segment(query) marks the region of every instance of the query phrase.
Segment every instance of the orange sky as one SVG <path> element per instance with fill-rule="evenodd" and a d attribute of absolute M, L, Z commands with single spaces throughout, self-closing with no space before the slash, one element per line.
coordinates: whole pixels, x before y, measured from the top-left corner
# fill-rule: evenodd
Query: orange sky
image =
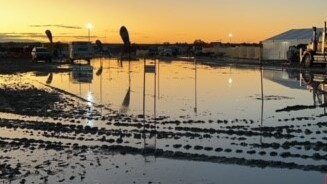
<path fill-rule="evenodd" d="M 69 41 L 73 39 L 87 39 L 87 30 L 85 26 L 89 22 L 95 25 L 91 35 L 104 42 L 116 43 L 121 42 L 118 31 L 123 24 L 129 29 L 132 42 L 138 43 L 187 42 L 192 42 L 196 39 L 201 39 L 205 41 L 229 41 L 228 34 L 233 33 L 232 42 L 258 42 L 274 35 L 293 28 L 307 28 L 314 25 L 323 26 L 323 20 L 327 20 L 327 0 L 257 0 L 91 0 L 0 0 L 0 41 L 22 39 L 28 39 L 45 40 L 44 31 L 49 28 L 55 37 L 54 41 Z"/>

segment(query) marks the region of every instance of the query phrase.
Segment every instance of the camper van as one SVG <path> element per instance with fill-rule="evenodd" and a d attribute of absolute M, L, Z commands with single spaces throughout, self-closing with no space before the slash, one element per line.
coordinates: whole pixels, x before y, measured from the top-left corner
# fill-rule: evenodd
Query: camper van
<path fill-rule="evenodd" d="M 79 41 L 81 42 L 71 42 L 69 45 L 69 58 L 72 63 L 76 60 L 86 60 L 89 64 L 90 60 L 94 57 L 94 51 L 91 42 L 83 42 Z"/>

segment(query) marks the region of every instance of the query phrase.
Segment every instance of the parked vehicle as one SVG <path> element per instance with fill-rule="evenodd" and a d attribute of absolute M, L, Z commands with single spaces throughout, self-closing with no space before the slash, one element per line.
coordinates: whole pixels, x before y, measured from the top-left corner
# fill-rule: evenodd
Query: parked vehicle
<path fill-rule="evenodd" d="M 91 42 L 85 42 L 79 41 L 81 42 L 71 42 L 69 45 L 69 58 L 72 63 L 76 60 L 86 60 L 89 64 L 90 60 L 94 57 L 94 50 L 92 46 Z"/>
<path fill-rule="evenodd" d="M 296 46 L 290 46 L 288 51 L 287 52 L 287 60 L 293 63 L 297 63 L 300 62 L 300 52 L 301 48 L 303 50 L 308 46 L 305 44 L 300 44 Z"/>
<path fill-rule="evenodd" d="M 50 62 L 52 61 L 52 57 L 50 51 L 45 47 L 34 47 L 31 52 L 32 58 L 32 62 L 43 61 Z"/>
<path fill-rule="evenodd" d="M 317 33 L 317 28 L 315 27 L 313 27 L 313 36 L 312 41 L 303 52 L 303 50 L 300 51 L 300 58 L 301 64 L 305 67 L 309 67 L 313 64 L 323 64 L 323 65 L 327 64 L 327 57 L 326 36 L 327 32 L 326 23 L 325 21 L 323 32 L 320 34 Z"/>

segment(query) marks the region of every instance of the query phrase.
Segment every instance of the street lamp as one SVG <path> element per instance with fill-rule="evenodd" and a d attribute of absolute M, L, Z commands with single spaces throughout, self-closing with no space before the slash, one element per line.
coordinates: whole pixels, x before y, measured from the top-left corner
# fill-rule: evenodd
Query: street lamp
<path fill-rule="evenodd" d="M 87 25 L 86 23 L 86 27 L 88 30 L 88 41 L 90 42 L 91 41 L 90 37 L 90 33 L 91 31 L 94 27 L 94 25 L 90 23 L 88 23 Z"/>
<path fill-rule="evenodd" d="M 232 42 L 232 39 L 233 35 L 234 34 L 230 33 L 228 35 L 230 43 Z"/>

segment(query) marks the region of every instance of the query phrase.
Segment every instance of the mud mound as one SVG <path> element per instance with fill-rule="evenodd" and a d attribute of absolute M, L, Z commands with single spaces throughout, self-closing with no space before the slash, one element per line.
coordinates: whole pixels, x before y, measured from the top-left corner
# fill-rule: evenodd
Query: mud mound
<path fill-rule="evenodd" d="M 14 83 L 9 85 L 4 85 L 0 87 L 0 103 L 1 101 L 0 111 L 28 115 L 36 115 L 45 112 L 49 109 L 52 109 L 55 103 L 59 103 L 61 101 L 60 94 L 52 91 L 48 91 L 45 89 L 39 89 L 32 86 L 33 85 L 25 84 Z"/>

